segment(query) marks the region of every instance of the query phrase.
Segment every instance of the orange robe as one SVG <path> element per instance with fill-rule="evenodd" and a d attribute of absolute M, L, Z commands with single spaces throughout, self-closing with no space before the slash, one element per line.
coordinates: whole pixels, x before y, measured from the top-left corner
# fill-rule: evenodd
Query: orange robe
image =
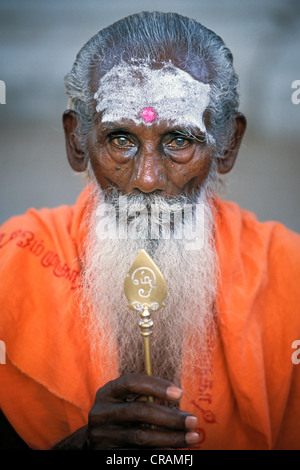
<path fill-rule="evenodd" d="M 218 321 L 219 333 L 211 360 L 200 364 L 194 386 L 190 386 L 188 377 L 184 378 L 181 408 L 196 414 L 199 420 L 200 443 L 193 449 L 300 449 L 300 361 L 291 360 L 298 357 L 293 342 L 300 339 L 300 237 L 277 222 L 259 223 L 253 214 L 241 210 L 236 204 L 217 200 L 216 227 L 218 252 L 221 272 L 218 303 Z M 117 376 L 117 371 L 104 371 L 100 361 L 92 360 L 88 343 L 78 310 L 78 293 L 80 289 L 80 243 L 85 235 L 85 215 L 88 202 L 88 190 L 84 190 L 73 207 L 63 206 L 55 209 L 29 210 L 25 215 L 12 218 L 2 226 L 0 233 L 0 339 L 6 346 L 6 364 L 0 364 L 0 408 L 16 431 L 32 449 L 47 449 L 87 423 L 88 413 L 93 404 L 97 389 L 109 380 Z"/>

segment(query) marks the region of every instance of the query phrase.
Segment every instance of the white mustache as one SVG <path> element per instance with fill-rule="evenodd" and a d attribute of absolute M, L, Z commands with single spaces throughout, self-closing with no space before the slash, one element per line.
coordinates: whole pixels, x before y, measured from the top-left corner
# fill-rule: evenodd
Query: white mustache
<path fill-rule="evenodd" d="M 99 205 L 96 211 L 96 215 L 102 222 L 95 228 L 99 239 L 146 239 L 151 240 L 168 239 L 172 238 L 185 240 L 185 249 L 190 250 L 202 249 L 204 240 L 204 216 L 205 210 L 204 203 L 190 203 L 191 198 L 184 195 L 167 199 L 167 198 L 157 195 L 146 195 L 141 193 L 127 196 L 121 195 L 118 190 L 112 190 L 105 194 L 105 202 Z"/>

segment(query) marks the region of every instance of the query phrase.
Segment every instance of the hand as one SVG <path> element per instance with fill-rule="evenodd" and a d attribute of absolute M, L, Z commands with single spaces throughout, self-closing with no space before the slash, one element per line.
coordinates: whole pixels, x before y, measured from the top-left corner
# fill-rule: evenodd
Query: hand
<path fill-rule="evenodd" d="M 182 395 L 182 391 L 170 382 L 162 379 L 141 374 L 128 374 L 108 383 L 97 391 L 94 405 L 89 414 L 87 434 L 90 448 L 96 449 L 157 448 L 182 448 L 196 444 L 200 438 L 193 430 L 197 425 L 197 418 L 192 414 L 173 408 L 169 408 L 159 404 L 159 400 L 165 400 L 178 402 Z M 150 403 L 145 397 L 152 396 L 156 402 Z"/>

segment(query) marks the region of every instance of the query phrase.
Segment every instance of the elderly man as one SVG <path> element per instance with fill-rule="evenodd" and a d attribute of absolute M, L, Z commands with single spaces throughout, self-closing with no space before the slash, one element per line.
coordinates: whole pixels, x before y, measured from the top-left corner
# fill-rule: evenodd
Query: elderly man
<path fill-rule="evenodd" d="M 23 216 L 13 218 L 2 227 L 0 242 L 1 252 L 1 313 L 0 336 L 6 347 L 6 363 L 0 366 L 0 404 L 7 445 L 11 430 L 31 449 L 124 449 L 128 448 L 261 449 L 295 449 L 300 447 L 300 367 L 293 358 L 295 340 L 300 339 L 299 294 L 299 236 L 277 223 L 259 223 L 251 213 L 241 210 L 236 204 L 222 201 L 217 197 L 219 178 L 233 167 L 246 126 L 246 119 L 238 112 L 237 77 L 232 66 L 232 55 L 218 36 L 195 21 L 175 14 L 142 13 L 124 19 L 98 33 L 81 50 L 65 81 L 70 106 L 63 116 L 67 154 L 71 167 L 86 176 L 89 183 L 74 206 L 29 211 Z M 143 344 L 138 325 L 138 314 L 128 308 L 123 288 L 124 279 L 141 248 L 145 250 L 159 268 L 167 284 L 165 306 L 153 314 L 154 325 L 151 339 L 153 375 L 145 375 Z M 161 236 L 166 227 L 164 220 L 169 220 L 169 236 Z M 195 218 L 184 210 L 193 206 Z"/>

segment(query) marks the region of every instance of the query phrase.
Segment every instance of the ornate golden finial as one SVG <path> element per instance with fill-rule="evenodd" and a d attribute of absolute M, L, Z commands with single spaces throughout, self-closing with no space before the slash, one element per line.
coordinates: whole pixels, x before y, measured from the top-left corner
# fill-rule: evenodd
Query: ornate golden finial
<path fill-rule="evenodd" d="M 167 289 L 165 281 L 160 271 L 149 255 L 142 249 L 138 254 L 125 278 L 124 285 L 124 291 L 127 298 L 129 308 L 140 313 L 141 319 L 139 323 L 144 342 L 145 370 L 147 375 L 152 375 L 152 367 L 150 343 L 150 337 L 152 333 L 153 322 L 151 318 L 151 312 L 160 310 L 164 305 L 163 302 L 167 293 Z M 151 397 L 148 398 L 152 401 Z"/>

